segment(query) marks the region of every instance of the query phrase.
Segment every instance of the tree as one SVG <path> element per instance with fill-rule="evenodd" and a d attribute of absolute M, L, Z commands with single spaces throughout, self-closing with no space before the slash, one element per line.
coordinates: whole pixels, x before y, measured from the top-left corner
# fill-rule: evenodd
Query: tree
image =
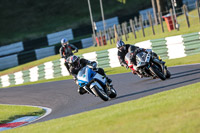
<path fill-rule="evenodd" d="M 158 12 L 162 12 L 164 14 L 165 14 L 164 11 L 165 12 L 171 8 L 172 8 L 172 4 L 171 0 L 156 0 L 157 6 L 157 8 Z M 176 1 L 177 5 L 176 8 L 178 8 L 182 7 L 183 3 L 182 4 L 182 0 L 174 0 L 172 1 Z"/>
<path fill-rule="evenodd" d="M 157 6 L 158 13 L 159 12 L 165 12 L 166 10 L 167 0 L 156 0 Z"/>

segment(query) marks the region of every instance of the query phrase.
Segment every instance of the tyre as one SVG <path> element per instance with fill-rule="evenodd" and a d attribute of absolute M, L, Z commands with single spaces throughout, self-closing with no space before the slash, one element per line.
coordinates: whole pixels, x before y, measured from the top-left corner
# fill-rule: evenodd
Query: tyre
<path fill-rule="evenodd" d="M 110 87 L 110 92 L 109 96 L 110 98 L 114 98 L 118 95 L 117 94 L 116 90 L 112 87 Z"/>
<path fill-rule="evenodd" d="M 166 78 L 164 74 L 158 69 L 160 68 L 158 68 L 154 65 L 153 65 L 149 68 L 151 72 L 152 72 L 158 77 L 162 80 L 165 80 Z"/>
<path fill-rule="evenodd" d="M 165 75 L 167 79 L 171 77 L 171 74 L 167 68 L 166 66 L 165 69 Z"/>
<path fill-rule="evenodd" d="M 102 100 L 106 101 L 110 100 L 109 99 L 108 95 L 104 92 L 104 90 L 99 89 L 99 87 L 95 85 L 92 89 L 92 90 L 95 94 L 95 95 L 100 97 Z"/>

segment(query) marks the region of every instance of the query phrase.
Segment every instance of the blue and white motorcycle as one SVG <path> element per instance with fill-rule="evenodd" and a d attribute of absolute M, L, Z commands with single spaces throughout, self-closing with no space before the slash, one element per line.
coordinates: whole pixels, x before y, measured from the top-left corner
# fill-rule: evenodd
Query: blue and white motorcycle
<path fill-rule="evenodd" d="M 84 88 L 87 92 L 101 98 L 102 100 L 107 101 L 111 98 L 115 98 L 117 95 L 116 91 L 111 84 L 108 83 L 106 78 L 102 75 L 101 75 L 94 70 L 89 67 L 90 66 L 85 66 L 78 72 L 77 77 L 79 86 Z"/>

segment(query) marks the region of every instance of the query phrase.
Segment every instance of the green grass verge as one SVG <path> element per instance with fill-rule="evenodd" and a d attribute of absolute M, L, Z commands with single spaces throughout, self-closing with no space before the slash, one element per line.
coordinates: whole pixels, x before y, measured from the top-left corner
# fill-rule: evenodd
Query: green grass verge
<path fill-rule="evenodd" d="M 17 118 L 19 118 L 25 116 L 38 116 L 43 114 L 46 112 L 43 109 L 36 107 L 23 106 L 13 105 L 4 105 L 0 104 L 0 124 L 9 122 Z"/>
<path fill-rule="evenodd" d="M 107 107 L 86 112 L 70 116 L 48 121 L 34 124 L 23 127 L 5 131 L 5 132 L 20 133 L 42 133 L 46 132 L 51 133 L 61 133 L 65 132 L 76 133 L 103 133 L 134 133 L 153 133 L 157 132 L 166 133 L 195 133 L 199 132 L 200 128 L 200 94 L 200 82 L 195 84 L 191 85 L 168 91 L 156 94 L 135 100 L 130 101 L 114 105 Z"/>

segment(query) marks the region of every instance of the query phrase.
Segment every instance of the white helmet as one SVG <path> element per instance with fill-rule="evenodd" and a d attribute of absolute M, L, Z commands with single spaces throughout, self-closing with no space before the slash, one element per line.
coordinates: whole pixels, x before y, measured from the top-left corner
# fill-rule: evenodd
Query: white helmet
<path fill-rule="evenodd" d="M 62 39 L 61 40 L 61 44 L 63 45 L 69 41 L 65 38 L 64 38 Z"/>
<path fill-rule="evenodd" d="M 117 48 L 124 46 L 126 44 L 121 40 L 117 41 L 117 45 L 116 43 Z"/>
<path fill-rule="evenodd" d="M 126 47 L 125 49 L 125 43 L 121 40 L 117 41 L 117 44 L 116 45 L 119 51 L 121 52 L 125 52 Z"/>

